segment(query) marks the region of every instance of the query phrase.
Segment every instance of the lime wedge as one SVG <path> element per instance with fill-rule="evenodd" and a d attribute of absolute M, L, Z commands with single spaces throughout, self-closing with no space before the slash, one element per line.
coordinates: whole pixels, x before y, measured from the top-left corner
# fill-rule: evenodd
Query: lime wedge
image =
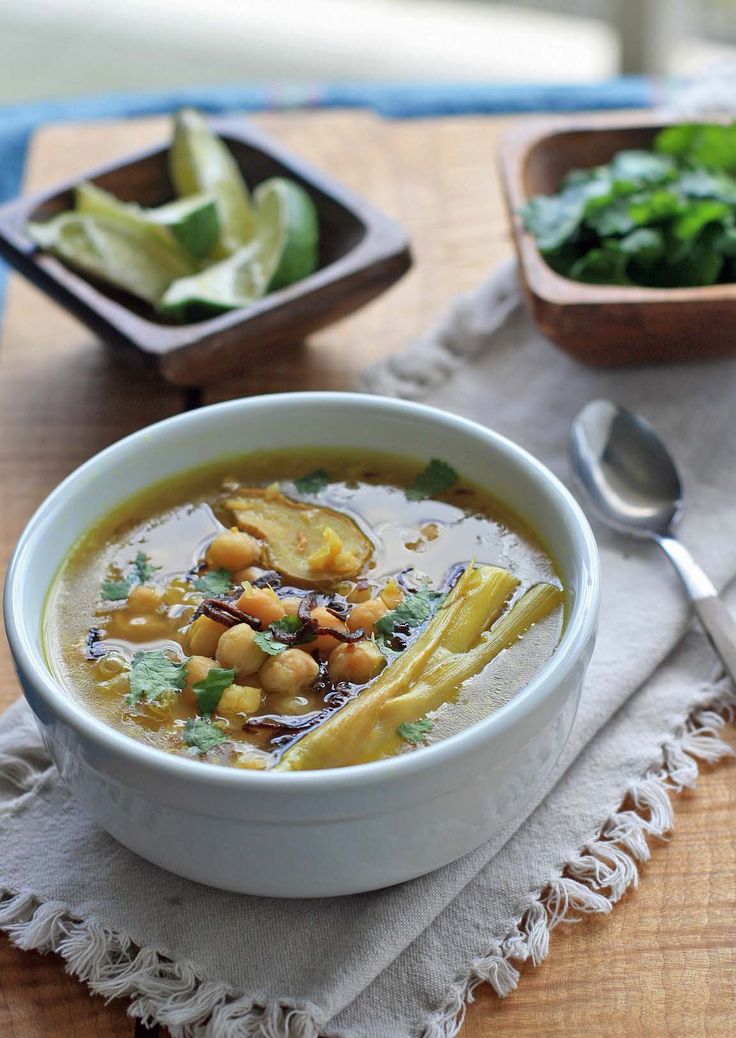
<path fill-rule="evenodd" d="M 145 208 L 136 203 L 123 203 L 109 192 L 91 183 L 83 182 L 75 190 L 76 211 L 84 213 L 119 219 L 170 244 L 172 237 L 193 256 L 198 259 L 205 257 L 214 245 L 219 229 L 217 209 L 214 199 L 205 195 L 194 195 L 157 208 Z"/>
<path fill-rule="evenodd" d="M 216 313 L 248 306 L 272 289 L 283 287 L 312 273 L 317 261 L 318 225 L 316 211 L 307 193 L 295 183 L 281 178 L 273 178 L 262 183 L 255 191 L 255 238 L 231 256 L 195 275 L 174 282 L 165 293 L 161 305 L 163 311 L 181 318 L 191 314 Z"/>
<path fill-rule="evenodd" d="M 273 266 L 267 289 L 271 291 L 293 283 L 311 274 L 316 269 L 319 231 L 317 214 L 313 203 L 306 191 L 293 181 L 283 178 L 275 177 L 262 182 L 253 193 L 256 212 L 256 235 L 269 241 L 269 251 L 274 259 Z"/>
<path fill-rule="evenodd" d="M 227 258 L 194 275 L 176 280 L 167 289 L 160 303 L 161 311 L 182 320 L 187 318 L 194 319 L 249 305 L 264 295 L 268 284 L 268 277 L 261 242 L 256 239 Z"/>
<path fill-rule="evenodd" d="M 151 222 L 168 228 L 180 244 L 195 258 L 202 259 L 208 255 L 217 241 L 219 232 L 219 221 L 217 205 L 214 199 L 210 196 L 200 194 L 187 197 L 157 208 L 145 210 L 146 216 Z"/>
<path fill-rule="evenodd" d="M 196 268 L 194 261 L 175 243 L 160 239 L 146 226 L 142 228 L 133 222 L 126 223 L 117 216 L 113 217 L 87 213 L 66 212 L 43 224 L 28 224 L 28 234 L 42 248 L 52 252 L 70 265 L 85 273 L 131 293 L 149 303 L 157 305 L 171 283 L 194 272 Z"/>
<path fill-rule="evenodd" d="M 169 173 L 178 195 L 184 197 L 195 194 L 206 194 L 215 199 L 220 224 L 218 239 L 213 252 L 214 258 L 223 258 L 231 254 L 250 240 L 253 234 L 253 219 L 248 190 L 235 159 L 227 147 L 212 131 L 203 116 L 191 109 L 183 109 L 176 116 L 173 142 L 169 154 Z"/>

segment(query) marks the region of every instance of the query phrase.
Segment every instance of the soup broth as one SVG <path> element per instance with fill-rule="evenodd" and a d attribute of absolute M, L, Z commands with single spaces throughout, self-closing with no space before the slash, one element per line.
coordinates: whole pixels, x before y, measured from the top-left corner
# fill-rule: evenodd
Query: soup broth
<path fill-rule="evenodd" d="M 484 491 L 435 458 L 426 468 L 411 460 L 359 451 L 318 449 L 255 454 L 177 476 L 138 495 L 94 526 L 71 551 L 50 592 L 43 626 L 49 666 L 65 689 L 111 726 L 162 750 L 209 762 L 260 770 L 298 770 L 360 763 L 414 750 L 449 736 L 487 716 L 525 686 L 554 651 L 564 622 L 564 593 L 552 559 L 532 531 Z"/>

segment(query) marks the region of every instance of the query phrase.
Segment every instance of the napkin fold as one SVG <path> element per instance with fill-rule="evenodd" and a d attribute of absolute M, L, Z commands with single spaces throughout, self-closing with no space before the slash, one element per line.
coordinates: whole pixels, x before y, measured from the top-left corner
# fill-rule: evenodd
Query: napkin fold
<path fill-rule="evenodd" d="M 71 970 L 105 997 L 129 997 L 131 1015 L 166 1025 L 175 1036 L 294 1038 L 446 1038 L 456 1033 L 475 985 L 487 981 L 503 996 L 517 984 L 519 961 L 544 959 L 551 926 L 577 912 L 607 911 L 636 878 L 638 862 L 648 857 L 647 836 L 664 834 L 673 822 L 668 792 L 695 782 L 698 759 L 716 759 L 728 750 L 717 734 L 733 696 L 702 633 L 688 629 L 688 608 L 676 578 L 656 549 L 597 528 L 603 567 L 603 602 L 599 637 L 572 734 L 555 771 L 529 812 L 487 845 L 431 875 L 378 893 L 315 901 L 261 899 L 216 891 L 171 875 L 137 858 L 90 822 L 72 801 L 46 757 L 27 706 L 16 703 L 0 721 L 0 924 L 21 947 L 59 952 Z M 456 305 L 428 338 L 367 376 L 367 387 L 374 392 L 417 398 L 482 422 L 524 445 L 567 481 L 566 449 L 570 421 L 586 400 L 605 395 L 645 414 L 667 439 L 685 473 L 689 503 L 681 535 L 721 588 L 736 575 L 732 512 L 736 484 L 735 361 L 606 372 L 580 367 L 539 336 L 521 305 L 514 266 L 509 264 Z M 628 795 L 634 807 L 620 808 Z"/>

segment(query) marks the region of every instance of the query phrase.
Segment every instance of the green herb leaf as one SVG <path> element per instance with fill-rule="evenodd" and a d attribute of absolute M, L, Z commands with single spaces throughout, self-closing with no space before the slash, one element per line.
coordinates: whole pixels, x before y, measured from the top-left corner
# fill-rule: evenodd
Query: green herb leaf
<path fill-rule="evenodd" d="M 526 227 L 534 236 L 550 267 L 562 276 L 590 283 L 655 287 L 686 287 L 733 281 L 736 270 L 736 122 L 728 126 L 690 123 L 669 127 L 658 134 L 652 149 L 619 151 L 606 166 L 568 172 L 554 195 L 532 198 L 520 213 Z"/>
<path fill-rule="evenodd" d="M 303 622 L 296 616 L 288 615 L 271 623 L 268 628 L 255 634 L 255 643 L 265 652 L 270 655 L 277 655 L 285 651 L 290 646 L 273 638 L 273 632 L 295 633 Z"/>
<path fill-rule="evenodd" d="M 654 153 L 642 150 L 626 150 L 617 153 L 613 158 L 609 166 L 611 175 L 614 180 L 627 181 L 642 184 L 659 184 L 675 178 L 677 174 L 677 165 L 669 155 Z"/>
<path fill-rule="evenodd" d="M 433 727 L 433 723 L 428 717 L 424 717 L 414 722 L 404 722 L 397 728 L 397 732 L 401 738 L 413 745 L 416 745 L 425 741 L 426 737 Z"/>
<path fill-rule="evenodd" d="M 203 716 L 211 716 L 216 710 L 224 691 L 234 682 L 236 673 L 234 669 L 214 667 L 209 670 L 204 679 L 194 684 L 193 689 L 196 699 L 199 714 Z"/>
<path fill-rule="evenodd" d="M 698 123 L 687 123 L 666 128 L 657 135 L 654 144 L 655 150 L 662 155 L 669 155 L 689 164 L 731 172 L 736 171 L 736 124 L 726 125 Z"/>
<path fill-rule="evenodd" d="M 305 494 L 317 494 L 329 484 L 330 480 L 329 473 L 323 468 L 319 468 L 307 474 L 293 480 L 294 485 L 298 492 Z"/>
<path fill-rule="evenodd" d="M 162 650 L 138 651 L 133 656 L 129 677 L 131 693 L 126 697 L 129 705 L 134 705 L 144 699 L 150 702 L 156 702 L 164 693 L 181 691 L 186 681 L 186 661 L 174 660 Z"/>
<path fill-rule="evenodd" d="M 101 599 L 108 601 L 121 601 L 128 598 L 132 585 L 128 579 L 122 579 L 118 580 L 107 580 L 103 582 L 101 590 Z"/>
<path fill-rule="evenodd" d="M 198 577 L 194 582 L 194 588 L 208 597 L 214 597 L 221 596 L 227 593 L 233 585 L 232 577 L 229 571 L 225 569 L 215 569 L 207 572 Z"/>
<path fill-rule="evenodd" d="M 150 556 L 143 552 L 139 552 L 135 557 L 133 561 L 133 573 L 140 584 L 144 584 L 151 579 L 156 571 L 159 567 L 152 565 Z"/>
<path fill-rule="evenodd" d="M 159 567 L 152 566 L 149 555 L 143 552 L 139 552 L 132 561 L 132 567 L 126 577 L 116 580 L 107 580 L 103 582 L 101 590 L 101 599 L 108 601 L 121 601 L 127 599 L 133 586 L 137 584 L 142 584 L 150 580 L 154 573 Z"/>
<path fill-rule="evenodd" d="M 191 747 L 202 753 L 206 753 L 226 740 L 226 735 L 220 727 L 208 719 L 200 717 L 187 719 L 182 738 L 187 746 Z"/>
<path fill-rule="evenodd" d="M 409 592 L 397 608 L 380 618 L 374 625 L 374 633 L 377 641 L 384 646 L 392 639 L 398 626 L 413 628 L 418 627 L 429 619 L 436 609 L 438 604 L 445 596 L 441 593 L 432 590 L 427 586 L 415 592 Z"/>
<path fill-rule="evenodd" d="M 459 478 L 457 473 L 448 463 L 433 457 L 422 472 L 417 475 L 411 487 L 407 490 L 406 495 L 410 500 L 421 500 L 438 496 L 451 488 Z"/>

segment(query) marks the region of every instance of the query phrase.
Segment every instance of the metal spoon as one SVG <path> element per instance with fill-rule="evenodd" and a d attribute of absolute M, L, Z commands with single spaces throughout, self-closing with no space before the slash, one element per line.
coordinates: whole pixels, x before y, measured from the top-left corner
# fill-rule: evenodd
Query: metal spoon
<path fill-rule="evenodd" d="M 709 579 L 673 534 L 684 508 L 682 483 L 674 461 L 652 426 L 637 415 L 609 401 L 595 400 L 586 405 L 574 420 L 571 432 L 571 459 L 575 475 L 589 496 L 596 511 L 605 522 L 622 532 L 653 539 L 667 555 L 680 577 L 701 623 L 732 679 L 736 681 L 736 623 Z"/>

